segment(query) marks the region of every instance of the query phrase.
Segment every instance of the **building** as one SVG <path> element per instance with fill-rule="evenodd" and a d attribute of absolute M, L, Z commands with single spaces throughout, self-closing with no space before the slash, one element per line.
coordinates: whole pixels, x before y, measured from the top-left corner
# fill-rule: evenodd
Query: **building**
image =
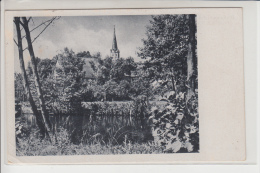
<path fill-rule="evenodd" d="M 94 64 L 94 66 L 98 67 L 99 64 L 98 59 L 93 56 L 90 55 L 89 51 L 86 51 L 76 54 L 76 56 L 83 59 L 85 63 L 83 67 L 83 71 L 85 72 L 85 78 L 88 79 L 95 79 L 95 72 L 91 66 L 91 64 Z M 114 25 L 114 30 L 112 44 L 112 49 L 110 49 L 110 57 L 111 57 L 115 60 L 119 58 L 120 58 L 120 52 L 118 48 L 116 37 L 115 27 Z M 59 71 L 62 73 L 63 70 L 64 60 L 62 57 L 58 57 L 58 58 L 55 69 L 54 70 L 54 76 L 56 80 L 58 80 L 60 79 L 60 75 L 58 74 L 57 69 L 61 69 Z"/>
<path fill-rule="evenodd" d="M 114 31 L 112 45 L 112 49 L 110 51 L 110 56 L 114 58 L 112 59 L 116 59 L 120 58 L 120 52 L 117 45 L 116 35 L 115 30 L 115 25 L 114 27 Z"/>
<path fill-rule="evenodd" d="M 83 70 L 85 73 L 85 78 L 88 79 L 95 79 L 95 77 L 94 73 L 95 73 L 92 67 L 91 66 L 91 62 L 92 64 L 93 62 L 96 67 L 98 64 L 98 60 L 97 58 L 86 55 L 81 55 L 77 54 L 77 57 L 82 58 L 80 59 L 84 60 L 85 64 L 83 66 Z M 65 61 L 65 59 L 61 57 L 59 57 L 56 64 L 54 71 L 54 76 L 56 80 L 58 80 L 60 79 L 60 75 L 58 73 L 63 73 L 63 69 L 64 63 L 67 64 L 63 61 Z M 60 69 L 59 72 L 56 71 L 59 69 Z"/>

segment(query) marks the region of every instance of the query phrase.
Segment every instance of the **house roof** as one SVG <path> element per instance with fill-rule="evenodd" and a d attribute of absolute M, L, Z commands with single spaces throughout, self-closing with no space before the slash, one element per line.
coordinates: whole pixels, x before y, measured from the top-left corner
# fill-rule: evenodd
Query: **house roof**
<path fill-rule="evenodd" d="M 91 66 L 90 62 L 93 62 L 97 67 L 98 62 L 97 58 L 81 57 L 79 58 L 82 58 L 84 60 L 85 64 L 83 66 L 83 70 L 85 73 L 86 78 L 93 78 L 95 77 L 94 74 L 95 73 Z M 56 65 L 56 68 L 63 68 L 63 62 L 62 58 L 58 58 Z"/>

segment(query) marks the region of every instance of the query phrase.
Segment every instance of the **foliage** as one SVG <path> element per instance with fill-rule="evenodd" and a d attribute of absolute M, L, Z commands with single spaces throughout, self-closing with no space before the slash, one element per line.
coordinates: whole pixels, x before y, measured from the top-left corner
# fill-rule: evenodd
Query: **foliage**
<path fill-rule="evenodd" d="M 188 19 L 186 15 L 158 15 L 156 16 L 152 16 L 152 20 L 151 20 L 146 32 L 147 38 L 142 40 L 144 45 L 140 50 L 138 54 L 140 58 L 147 59 L 145 66 L 148 72 L 151 79 L 156 80 L 161 80 L 171 83 L 171 90 L 177 90 L 183 92 L 185 88 L 182 87 L 181 82 L 185 80 L 186 70 L 186 58 L 188 51 L 188 41 L 189 37 L 188 32 Z"/>
<path fill-rule="evenodd" d="M 118 83 L 123 80 L 126 79 L 126 75 L 131 75 L 131 72 L 136 70 L 137 66 L 137 65 L 132 57 L 129 57 L 125 59 L 123 58 L 119 58 L 114 60 L 112 57 L 107 57 L 104 59 L 99 59 L 99 63 L 97 68 L 92 65 L 93 70 L 96 71 L 96 76 L 98 83 L 99 84 L 103 84 L 108 81 L 111 80 L 112 80 Z"/>
<path fill-rule="evenodd" d="M 25 100 L 25 91 L 23 83 L 23 78 L 21 74 L 22 73 L 15 73 L 14 77 L 15 77 L 14 85 L 16 93 L 15 91 L 15 97 L 16 101 L 21 101 Z"/>
<path fill-rule="evenodd" d="M 77 57 L 75 53 L 67 48 L 65 48 L 64 51 L 56 56 L 53 61 L 56 60 L 56 62 L 52 66 L 52 75 L 48 75 L 43 82 L 43 89 L 45 93 L 45 98 L 48 102 L 48 106 L 58 110 L 59 112 L 70 113 L 70 115 L 73 111 L 76 115 L 82 99 L 81 96 L 82 89 L 84 86 L 84 74 L 83 68 L 84 62 L 81 58 Z"/>
<path fill-rule="evenodd" d="M 185 102 L 185 97 L 184 93 L 179 93 L 176 98 L 172 101 L 168 100 L 168 103 L 164 106 L 160 108 L 154 105 L 151 109 L 151 115 L 149 119 L 151 119 L 153 128 L 153 134 L 155 142 L 159 145 L 164 147 L 164 151 L 169 152 L 199 152 L 199 127 L 198 106 L 198 102 L 197 95 L 191 98 L 187 104 Z"/>
<path fill-rule="evenodd" d="M 37 68 L 39 76 L 41 80 L 41 82 L 43 81 L 49 76 L 53 73 L 54 67 L 57 61 L 57 59 L 56 58 L 50 59 L 43 59 L 37 58 Z"/>
<path fill-rule="evenodd" d="M 136 73 L 137 73 L 137 77 L 134 78 L 131 82 L 131 98 L 135 98 L 139 96 L 147 96 L 145 97 L 150 98 L 154 93 L 154 89 L 152 85 L 151 86 L 150 78 L 147 77 L 145 71 L 143 69 L 139 69 Z"/>
<path fill-rule="evenodd" d="M 52 145 L 46 140 L 40 140 L 36 137 L 34 133 L 31 134 L 29 138 L 19 138 L 17 148 L 16 148 L 18 156 L 40 156 L 63 155 L 97 155 L 132 154 L 158 154 L 163 153 L 163 148 L 159 146 L 152 142 L 143 143 L 139 144 L 137 143 L 133 143 L 126 138 L 125 138 L 123 143 L 120 145 L 105 144 L 101 142 L 97 142 L 85 144 L 81 143 L 81 144 L 76 145 L 70 142 L 68 136 L 68 132 L 63 129 L 57 133 L 57 142 Z"/>
<path fill-rule="evenodd" d="M 98 66 L 93 63 L 90 65 L 95 72 L 96 82 L 91 81 L 87 84 L 87 88 L 85 90 L 87 94 L 91 97 L 93 101 L 119 101 L 132 100 L 139 95 L 144 95 L 151 96 L 151 91 L 149 79 L 146 78 L 142 69 L 137 66 L 139 65 L 133 61 L 135 60 L 131 57 L 125 58 L 127 59 L 121 58 L 115 59 L 115 60 L 111 57 L 107 57 L 104 59 L 98 59 Z"/>
<path fill-rule="evenodd" d="M 89 51 L 85 51 L 77 53 L 77 57 L 82 57 L 91 58 L 91 55 Z"/>
<path fill-rule="evenodd" d="M 29 133 L 30 133 L 28 128 L 24 125 L 22 124 L 25 124 L 20 122 L 22 121 L 16 121 L 15 126 L 15 131 L 16 137 L 20 138 L 27 137 L 28 137 Z"/>

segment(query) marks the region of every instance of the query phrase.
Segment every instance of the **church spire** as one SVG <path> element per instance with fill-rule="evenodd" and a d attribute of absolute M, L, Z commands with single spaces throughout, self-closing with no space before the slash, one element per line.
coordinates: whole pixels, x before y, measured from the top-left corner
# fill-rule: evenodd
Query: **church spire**
<path fill-rule="evenodd" d="M 115 28 L 115 24 L 114 27 L 114 32 L 112 46 L 113 51 L 114 50 L 118 50 L 116 37 Z"/>
<path fill-rule="evenodd" d="M 110 51 L 111 57 L 115 58 L 119 58 L 119 54 L 120 52 L 117 45 L 116 35 L 115 28 L 115 24 L 114 26 L 114 31 L 112 45 L 112 49 Z"/>

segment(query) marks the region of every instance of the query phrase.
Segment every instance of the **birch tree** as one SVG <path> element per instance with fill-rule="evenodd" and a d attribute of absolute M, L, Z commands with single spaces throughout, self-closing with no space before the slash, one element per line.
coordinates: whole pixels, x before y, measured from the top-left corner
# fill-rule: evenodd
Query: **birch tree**
<path fill-rule="evenodd" d="M 36 121 L 38 126 L 40 130 L 40 133 L 42 137 L 44 139 L 46 132 L 48 136 L 48 134 L 47 129 L 44 123 L 43 118 L 39 112 L 38 113 L 37 107 L 31 93 L 27 76 L 24 63 L 23 52 L 22 38 L 21 34 L 20 21 L 20 17 L 15 17 L 14 22 L 16 27 L 17 35 L 17 45 L 19 53 L 19 58 L 21 71 L 22 73 L 23 81 L 25 92 L 30 103 L 33 113 L 36 117 Z"/>
<path fill-rule="evenodd" d="M 34 77 L 35 84 L 39 99 L 41 112 L 42 114 L 43 121 L 45 125 L 47 131 L 50 132 L 50 127 L 51 125 L 49 121 L 49 117 L 47 112 L 45 102 L 43 98 L 43 93 L 41 87 L 41 85 L 38 73 L 37 68 L 36 60 L 32 44 L 31 36 L 28 24 L 28 22 L 30 19 L 25 18 L 27 17 L 22 17 L 22 19 L 23 23 L 21 23 L 24 29 L 26 36 L 26 38 L 28 46 L 28 50 L 30 55 L 32 67 L 32 69 Z"/>
<path fill-rule="evenodd" d="M 44 22 L 43 22 L 31 30 L 29 28 L 29 23 L 32 19 L 32 17 L 26 18 L 27 17 L 22 17 L 22 21 L 21 22 L 20 17 L 15 17 L 14 22 L 16 26 L 17 34 L 17 43 L 14 38 L 14 41 L 18 47 L 19 53 L 19 57 L 21 70 L 23 75 L 24 82 L 24 86 L 30 102 L 33 112 L 36 117 L 39 128 L 43 138 L 47 136 L 47 137 L 51 142 L 50 134 L 50 130 L 51 126 L 46 108 L 45 101 L 43 97 L 43 94 L 37 68 L 36 60 L 33 48 L 33 43 L 50 25 L 53 21 L 60 18 L 61 17 L 54 17 Z M 39 99 L 41 112 L 38 112 L 37 107 L 34 100 L 33 99 L 31 91 L 29 85 L 28 79 L 25 68 L 23 57 L 23 52 L 27 49 L 28 49 L 31 59 L 32 69 L 36 88 Z M 32 40 L 31 38 L 31 34 L 29 34 L 43 25 L 45 25 L 45 26 L 36 37 Z M 24 49 L 23 50 L 22 42 L 23 38 L 26 38 L 28 46 Z M 24 29 L 25 34 L 23 37 L 21 34 L 21 30 Z M 23 28 L 19 28 L 21 24 Z"/>
<path fill-rule="evenodd" d="M 187 15 L 187 16 L 189 23 L 189 39 L 188 46 L 187 65 L 187 90 L 186 103 L 195 93 L 195 82 L 196 78 L 195 71 L 197 63 L 196 52 L 196 34 L 195 36 L 196 30 L 195 15 Z"/>

